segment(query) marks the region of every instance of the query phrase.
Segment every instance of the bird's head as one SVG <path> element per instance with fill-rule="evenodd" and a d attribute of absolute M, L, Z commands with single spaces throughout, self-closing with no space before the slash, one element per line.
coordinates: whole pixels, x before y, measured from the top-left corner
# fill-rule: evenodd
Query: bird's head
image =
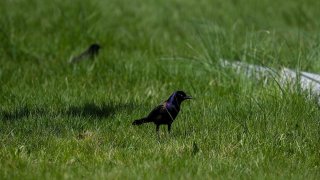
<path fill-rule="evenodd" d="M 169 102 L 173 102 L 175 101 L 179 103 L 179 104 L 183 101 L 188 99 L 192 99 L 192 97 L 187 95 L 184 91 L 177 91 L 173 93 L 168 100 Z"/>
<path fill-rule="evenodd" d="M 89 52 L 92 54 L 97 54 L 99 50 L 101 47 L 100 45 L 95 43 L 96 44 L 91 44 L 89 48 Z"/>

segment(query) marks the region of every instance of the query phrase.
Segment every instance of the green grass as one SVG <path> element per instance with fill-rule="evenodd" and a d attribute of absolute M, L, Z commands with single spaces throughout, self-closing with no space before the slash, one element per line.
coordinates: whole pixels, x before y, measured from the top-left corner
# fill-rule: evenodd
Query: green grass
<path fill-rule="evenodd" d="M 231 70 L 221 68 L 217 63 L 219 59 L 239 60 L 259 65 L 265 65 L 278 69 L 285 67 L 319 73 L 320 69 L 320 39 L 319 2 L 311 0 L 279 1 L 262 0 L 216 1 L 204 0 L 196 1 L 188 0 L 142 1 L 117 0 L 103 1 L 81 1 L 1 0 L 0 5 L 0 150 L 0 178 L 5 179 L 162 179 L 168 178 L 173 179 L 235 179 L 320 179 L 320 114 L 318 106 L 302 92 L 279 88 L 275 80 L 266 86 L 262 83 L 237 74 Z M 132 121 L 147 114 L 154 106 L 162 102 L 174 91 L 182 89 L 196 98 L 184 103 L 181 112 L 173 125 L 173 134 L 168 136 L 165 127 L 161 127 L 161 142 L 157 141 L 154 125 L 148 124 L 138 127 L 131 126 Z M 95 62 L 88 61 L 73 65 L 67 63 L 70 56 L 79 53 L 92 42 L 99 42 L 102 46 L 101 52 Z"/>

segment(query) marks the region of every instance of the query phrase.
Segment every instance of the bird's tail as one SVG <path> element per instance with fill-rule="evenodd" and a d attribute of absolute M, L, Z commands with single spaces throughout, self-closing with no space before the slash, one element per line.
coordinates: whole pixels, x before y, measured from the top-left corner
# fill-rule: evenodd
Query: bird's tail
<path fill-rule="evenodd" d="M 132 125 L 142 125 L 140 124 L 151 122 L 148 118 L 143 118 L 133 121 Z"/>

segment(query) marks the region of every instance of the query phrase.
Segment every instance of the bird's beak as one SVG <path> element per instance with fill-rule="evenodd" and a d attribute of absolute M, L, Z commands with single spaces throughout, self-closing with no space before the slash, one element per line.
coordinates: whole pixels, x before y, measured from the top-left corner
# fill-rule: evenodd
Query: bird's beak
<path fill-rule="evenodd" d="M 184 99 L 192 99 L 192 97 L 190 96 L 185 96 Z"/>

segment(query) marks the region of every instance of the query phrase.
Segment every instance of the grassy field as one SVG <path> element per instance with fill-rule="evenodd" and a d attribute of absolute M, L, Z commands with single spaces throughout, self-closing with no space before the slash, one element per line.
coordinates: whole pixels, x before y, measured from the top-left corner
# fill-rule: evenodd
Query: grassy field
<path fill-rule="evenodd" d="M 306 93 L 298 90 L 294 91 L 279 87 L 276 81 L 269 82 L 266 86 L 262 83 L 237 74 L 231 70 L 221 68 L 217 62 L 221 59 L 238 60 L 259 65 L 265 65 L 278 69 L 283 67 L 320 73 L 320 1 L 310 0 L 279 1 L 275 0 L 196 0 L 166 0 L 162 1 L 100 0 L 87 1 L 77 0 L 70 1 L 56 0 L 0 0 L 0 179 L 195 179 L 239 179 L 320 179 L 320 114 L 318 105 L 305 97 Z M 166 99 L 174 90 L 184 90 L 195 99 L 184 103 L 181 111 L 173 125 L 173 133 L 168 136 L 165 126 L 161 127 L 161 141 L 157 141 L 154 125 L 132 126 L 132 121 L 145 115 L 154 107 Z M 66 63 L 71 55 L 77 54 L 96 41 L 103 47 L 95 61 L 85 61 L 74 65 Z"/>

